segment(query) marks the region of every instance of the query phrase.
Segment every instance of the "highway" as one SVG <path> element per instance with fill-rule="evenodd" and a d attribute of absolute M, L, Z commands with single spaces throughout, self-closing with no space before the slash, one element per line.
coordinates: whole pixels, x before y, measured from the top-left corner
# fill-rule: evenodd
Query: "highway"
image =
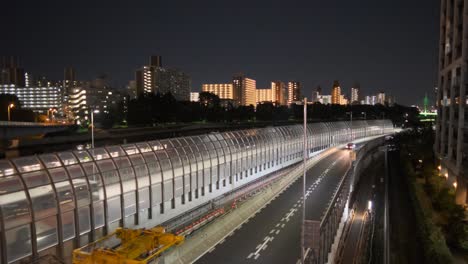
<path fill-rule="evenodd" d="M 200 264 L 229 263 L 235 264 L 242 263 L 296 263 L 300 258 L 300 231 L 302 207 L 302 176 L 275 198 L 260 211 L 203 256 L 195 262 Z M 306 219 L 318 220 L 325 211 L 340 181 L 350 166 L 349 150 L 339 150 L 320 161 L 307 171 L 307 181 Z"/>
<path fill-rule="evenodd" d="M 374 161 L 374 166 L 366 169 L 361 175 L 359 182 L 355 190 L 356 194 L 356 199 L 353 206 L 354 210 L 354 215 L 350 220 L 346 232 L 341 250 L 342 250 L 340 259 L 336 262 L 346 264 L 361 263 L 367 260 L 366 257 L 367 239 L 371 231 L 370 217 L 369 212 L 374 211 L 376 206 L 380 206 L 375 201 L 375 187 L 378 183 L 378 179 L 381 175 L 382 163 L 380 156 L 378 159 Z M 369 207 L 369 201 L 371 201 L 371 205 Z"/>

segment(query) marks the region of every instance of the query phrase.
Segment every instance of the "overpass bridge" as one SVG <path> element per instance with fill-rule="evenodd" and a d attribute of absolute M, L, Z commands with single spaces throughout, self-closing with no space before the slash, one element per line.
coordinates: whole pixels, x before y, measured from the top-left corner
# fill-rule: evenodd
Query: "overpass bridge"
<path fill-rule="evenodd" d="M 303 133 L 301 125 L 259 128 L 183 137 L 121 145 L 117 145 L 78 151 L 68 151 L 0 160 L 0 263 L 27 262 L 51 254 L 70 262 L 73 249 L 87 244 L 113 231 L 120 226 L 135 228 L 152 227 L 178 217 L 198 207 L 252 182 L 302 161 L 303 149 Z M 309 156 L 338 145 L 357 139 L 380 135 L 394 131 L 390 120 L 367 121 L 317 123 L 309 124 L 307 141 Z M 341 172 L 349 166 L 346 160 L 341 159 L 337 164 L 338 171 L 327 186 L 334 186 L 339 181 Z"/>
<path fill-rule="evenodd" d="M 70 128 L 73 125 L 65 124 L 47 123 L 25 122 L 0 121 L 0 139 L 10 139 L 23 137 L 28 136 L 38 135 L 56 132 L 64 131 Z"/>

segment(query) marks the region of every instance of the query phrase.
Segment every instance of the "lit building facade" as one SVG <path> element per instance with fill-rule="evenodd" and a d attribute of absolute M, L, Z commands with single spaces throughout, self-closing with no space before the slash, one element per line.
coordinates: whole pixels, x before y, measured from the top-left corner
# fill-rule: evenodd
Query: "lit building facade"
<path fill-rule="evenodd" d="M 99 114 L 103 113 L 106 114 L 118 108 L 119 104 L 128 99 L 124 95 L 106 85 L 102 79 L 97 79 L 91 82 L 87 82 L 78 87 L 73 87 L 69 93 L 68 98 L 68 106 L 75 121 L 80 124 L 89 120 L 90 119 L 89 115 L 92 110 Z"/>
<path fill-rule="evenodd" d="M 234 87 L 232 83 L 226 83 L 222 84 L 203 84 L 202 87 L 202 91 L 204 92 L 208 92 L 212 93 L 216 95 L 221 99 L 229 99 L 233 100 L 234 98 Z"/>
<path fill-rule="evenodd" d="M 322 104 L 331 104 L 332 102 L 332 96 L 330 95 L 318 95 L 317 98 L 317 102 L 321 103 Z"/>
<path fill-rule="evenodd" d="M 271 82 L 272 96 L 272 102 L 273 102 L 278 105 L 287 105 L 288 91 L 284 82 L 278 81 L 273 81 Z"/>
<path fill-rule="evenodd" d="M 363 104 L 368 105 L 373 105 L 377 104 L 377 96 L 373 95 L 374 96 L 365 96 L 365 99 L 363 100 Z"/>
<path fill-rule="evenodd" d="M 468 183 L 468 119 L 467 96 L 468 70 L 466 62 L 468 59 L 468 53 L 466 52 L 468 28 L 468 19 L 466 15 L 466 9 L 468 5 L 468 0 L 455 1 L 441 0 L 439 52 L 439 66 L 437 98 L 436 103 L 437 107 L 436 134 L 434 146 L 434 150 L 440 161 L 441 167 L 441 174 L 447 177 L 447 183 L 451 188 L 455 188 L 456 198 L 457 203 L 464 205 L 468 205 L 468 197 L 467 193 Z"/>
<path fill-rule="evenodd" d="M 349 103 L 353 104 L 360 103 L 360 87 L 355 85 L 355 87 L 352 87 L 351 90 L 351 102 Z"/>
<path fill-rule="evenodd" d="M 233 76 L 232 85 L 233 83 L 233 100 L 239 105 L 249 106 L 250 105 L 256 106 L 256 81 L 252 79 L 246 77 L 242 74 L 237 74 Z"/>
<path fill-rule="evenodd" d="M 190 95 L 190 101 L 193 102 L 199 102 L 200 99 L 199 98 L 200 93 L 198 92 L 191 92 Z"/>
<path fill-rule="evenodd" d="M 63 87 L 55 86 L 33 87 L 17 87 L 14 85 L 0 85 L 0 94 L 12 94 L 16 95 L 21 103 L 23 109 L 24 108 L 30 109 L 35 112 L 45 114 L 51 108 L 55 108 L 61 115 L 63 112 L 63 99 L 64 95 L 63 91 Z"/>
<path fill-rule="evenodd" d="M 256 89 L 256 96 L 257 104 L 264 102 L 274 102 L 273 91 L 273 89 L 269 88 L 265 89 Z"/>
<path fill-rule="evenodd" d="M 334 83 L 332 89 L 332 95 L 331 93 L 332 99 L 332 104 L 341 104 L 341 88 L 338 81 L 334 81 Z"/>
<path fill-rule="evenodd" d="M 288 105 L 291 105 L 293 102 L 297 102 L 302 100 L 301 95 L 301 83 L 296 81 L 291 81 L 287 83 L 288 91 L 288 100 L 287 98 Z"/>
<path fill-rule="evenodd" d="M 380 91 L 377 96 L 377 103 L 380 104 L 385 105 L 386 103 L 386 96 L 385 92 L 381 91 Z"/>
<path fill-rule="evenodd" d="M 162 94 L 171 93 L 177 101 L 190 101 L 191 81 L 191 77 L 187 74 L 179 69 L 175 68 L 162 68 L 162 60 L 161 56 L 150 56 L 150 64 L 142 67 L 135 72 L 136 92 L 138 96 L 145 94 L 154 94 L 158 93 Z"/>
<path fill-rule="evenodd" d="M 340 95 L 340 103 L 338 104 L 343 105 L 347 105 L 349 102 L 347 98 L 346 99 L 345 95 L 341 94 L 343 95 Z"/>
<path fill-rule="evenodd" d="M 155 68 L 151 66 L 144 66 L 140 69 L 139 69 L 135 72 L 136 92 L 138 96 L 145 94 L 155 93 L 156 89 L 155 88 Z"/>

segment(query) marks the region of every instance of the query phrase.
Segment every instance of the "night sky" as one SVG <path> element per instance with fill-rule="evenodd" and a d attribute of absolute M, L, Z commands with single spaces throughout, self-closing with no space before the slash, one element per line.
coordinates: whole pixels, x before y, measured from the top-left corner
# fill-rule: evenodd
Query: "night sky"
<path fill-rule="evenodd" d="M 164 66 L 178 67 L 192 75 L 192 90 L 199 91 L 202 83 L 229 82 L 233 73 L 243 72 L 257 81 L 257 88 L 268 88 L 271 80 L 296 80 L 304 82 L 305 96 L 310 98 L 312 89 L 320 84 L 328 94 L 335 79 L 340 80 L 344 92 L 348 93 L 352 84 L 359 80 L 363 94 L 375 93 L 382 89 L 396 96 L 397 102 L 404 104 L 419 104 L 425 93 L 431 94 L 437 79 L 437 55 L 439 32 L 439 0 L 393 0 L 389 1 L 369 0 L 250 1 L 232 0 L 202 1 L 178 1 L 174 0 L 156 1 L 127 1 L 123 4 L 112 1 L 42 1 L 6 1 L 2 3 L 0 55 L 15 55 L 20 57 L 21 65 L 29 72 L 36 76 L 43 75 L 53 79 L 62 79 L 64 66 L 74 66 L 79 80 L 90 80 L 101 74 L 107 74 L 115 87 L 123 87 L 133 78 L 135 69 L 147 63 L 149 55 L 162 55 Z"/>

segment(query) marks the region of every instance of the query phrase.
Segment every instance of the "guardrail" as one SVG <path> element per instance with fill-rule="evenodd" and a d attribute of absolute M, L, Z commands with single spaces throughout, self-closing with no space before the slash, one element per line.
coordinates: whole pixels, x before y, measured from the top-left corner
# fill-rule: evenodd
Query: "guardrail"
<path fill-rule="evenodd" d="M 30 122 L 26 122 L 8 121 L 0 121 L 0 126 L 10 126 L 25 127 L 23 126 L 32 127 L 45 127 L 64 126 L 71 126 L 72 124 L 53 123 L 48 123 Z"/>

